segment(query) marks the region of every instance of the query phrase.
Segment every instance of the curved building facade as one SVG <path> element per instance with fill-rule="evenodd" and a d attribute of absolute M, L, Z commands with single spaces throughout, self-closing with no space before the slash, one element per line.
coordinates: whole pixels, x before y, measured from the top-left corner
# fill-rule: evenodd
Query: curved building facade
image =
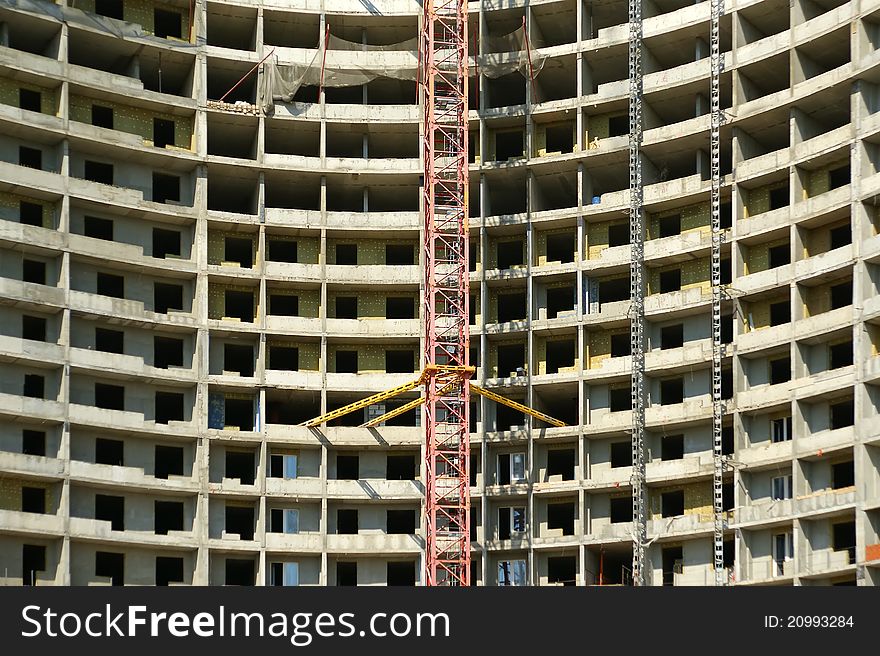
<path fill-rule="evenodd" d="M 299 425 L 310 417 L 412 379 L 422 367 L 419 66 L 419 3 L 409 0 L 78 0 L 1 0 L 0 5 L 0 576 L 5 584 L 413 585 L 423 580 L 423 427 L 415 410 L 372 430 L 358 425 L 415 397 L 407 394 L 315 430 Z M 725 567 L 729 584 L 880 584 L 880 50 L 880 4 L 875 0 L 738 0 L 725 3 L 721 27 L 723 330 Z M 472 358 L 478 383 L 565 421 L 567 428 L 550 428 L 478 396 L 472 401 L 472 576 L 476 585 L 629 584 L 632 561 L 627 3 L 614 0 L 471 2 L 470 172 Z M 647 583 L 654 585 L 714 585 L 709 75 L 710 1 L 656 0 L 643 3 L 643 139 L 646 371 Z"/>

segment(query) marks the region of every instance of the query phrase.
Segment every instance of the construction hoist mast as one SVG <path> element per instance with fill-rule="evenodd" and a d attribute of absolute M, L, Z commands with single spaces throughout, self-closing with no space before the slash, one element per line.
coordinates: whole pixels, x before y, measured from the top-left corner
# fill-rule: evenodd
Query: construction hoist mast
<path fill-rule="evenodd" d="M 721 308 L 722 302 L 721 269 L 721 254 L 723 239 L 721 211 L 720 131 L 722 119 L 720 104 L 720 78 L 722 65 L 720 46 L 720 22 L 723 11 L 723 0 L 711 0 L 710 47 L 711 68 L 710 109 L 711 224 L 712 238 L 711 261 L 712 309 L 712 342 L 713 478 L 714 543 L 713 548 L 715 579 L 716 585 L 722 586 L 728 583 L 724 567 L 724 531 L 726 527 L 723 500 L 723 477 L 726 465 L 723 453 L 723 427 L 724 403 L 722 397 L 722 359 L 724 354 L 721 332 Z"/>
<path fill-rule="evenodd" d="M 469 493 L 469 379 L 473 369 L 469 366 L 468 167 L 467 93 L 468 69 L 467 38 L 467 3 L 463 0 L 425 0 L 421 35 L 424 180 L 423 184 L 425 292 L 424 299 L 425 335 L 426 532 L 426 586 L 467 586 L 470 582 Z"/>
<path fill-rule="evenodd" d="M 641 61 L 642 35 L 642 17 L 641 0 L 629 0 L 629 162 L 630 184 L 631 303 L 630 309 L 631 345 L 632 446 L 633 558 L 633 585 L 645 585 L 645 554 L 647 539 L 646 510 L 646 470 L 644 449 L 645 409 L 646 400 L 644 378 L 645 374 L 644 307 L 645 284 L 644 279 L 644 234 L 641 150 L 642 136 L 642 90 L 643 86 Z"/>

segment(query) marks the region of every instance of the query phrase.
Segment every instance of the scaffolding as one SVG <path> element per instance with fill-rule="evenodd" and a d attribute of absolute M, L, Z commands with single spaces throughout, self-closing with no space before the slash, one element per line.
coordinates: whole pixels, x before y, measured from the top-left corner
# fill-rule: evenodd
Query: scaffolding
<path fill-rule="evenodd" d="M 646 395 L 644 382 L 645 372 L 644 309 L 645 284 L 644 277 L 644 229 L 641 148 L 643 126 L 642 121 L 642 19 L 641 0 L 629 0 L 629 163 L 630 185 L 630 235 L 631 253 L 630 272 L 631 384 L 632 418 L 632 492 L 633 514 L 632 521 L 633 563 L 632 572 L 634 585 L 645 585 L 645 554 L 647 539 L 646 510 L 646 469 L 644 444 Z"/>
<path fill-rule="evenodd" d="M 725 471 L 725 460 L 723 452 L 723 425 L 724 405 L 722 390 L 722 361 L 724 354 L 721 330 L 722 312 L 721 254 L 723 239 L 721 212 L 720 131 L 722 119 L 720 104 L 720 78 L 722 65 L 720 46 L 720 22 L 723 11 L 723 0 L 712 0 L 710 35 L 711 76 L 710 101 L 711 228 L 712 232 L 711 263 L 712 311 L 712 363 L 713 449 L 713 507 L 714 523 L 713 560 L 716 585 L 722 586 L 727 584 L 727 577 L 724 568 L 724 533 L 726 526 L 723 498 L 723 478 Z"/>

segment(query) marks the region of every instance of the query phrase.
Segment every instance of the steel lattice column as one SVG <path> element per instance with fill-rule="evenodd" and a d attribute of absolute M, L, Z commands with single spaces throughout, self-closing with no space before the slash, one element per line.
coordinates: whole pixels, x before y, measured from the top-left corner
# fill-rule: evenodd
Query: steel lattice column
<path fill-rule="evenodd" d="M 421 37 L 422 74 L 421 78 L 424 119 L 423 153 L 424 165 L 425 359 L 427 375 L 425 398 L 426 451 L 426 585 L 467 586 L 470 580 L 469 497 L 469 404 L 468 233 L 467 12 L 464 0 L 425 1 Z"/>

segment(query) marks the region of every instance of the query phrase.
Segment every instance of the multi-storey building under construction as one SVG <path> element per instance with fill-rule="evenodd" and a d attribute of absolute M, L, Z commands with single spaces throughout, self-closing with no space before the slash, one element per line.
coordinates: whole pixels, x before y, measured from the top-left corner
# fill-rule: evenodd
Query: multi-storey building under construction
<path fill-rule="evenodd" d="M 419 376 L 424 353 L 422 174 L 419 41 L 421 1 L 400 0 L 0 0 L 0 580 L 7 584 L 413 585 L 424 582 L 424 410 L 415 408 L 371 429 L 362 424 L 418 397 L 417 389 L 315 428 L 303 426 L 310 418 Z M 644 554 L 640 581 L 648 585 L 880 584 L 880 0 L 644 1 L 637 31 L 629 20 L 637 0 L 486 0 L 469 3 L 470 358 L 476 383 L 566 422 L 557 428 L 478 395 L 471 398 L 471 578 L 474 585 L 612 585 L 633 583 L 634 540 Z M 635 318 L 632 282 L 632 34 L 638 34 L 643 291 Z M 632 322 L 638 318 L 645 344 L 641 435 L 643 542 L 634 517 Z M 711 321 L 720 302 L 721 394 L 713 394 L 719 349 Z M 720 222 L 720 280 L 712 280 L 713 218 Z M 714 159 L 712 77 L 716 82 L 721 145 Z M 716 577 L 715 547 L 723 545 L 723 577 Z M 720 210 L 712 212 L 713 177 L 720 185 Z M 722 408 L 720 451 L 713 411 Z M 712 45 L 720 47 L 720 65 L 712 72 Z"/>

